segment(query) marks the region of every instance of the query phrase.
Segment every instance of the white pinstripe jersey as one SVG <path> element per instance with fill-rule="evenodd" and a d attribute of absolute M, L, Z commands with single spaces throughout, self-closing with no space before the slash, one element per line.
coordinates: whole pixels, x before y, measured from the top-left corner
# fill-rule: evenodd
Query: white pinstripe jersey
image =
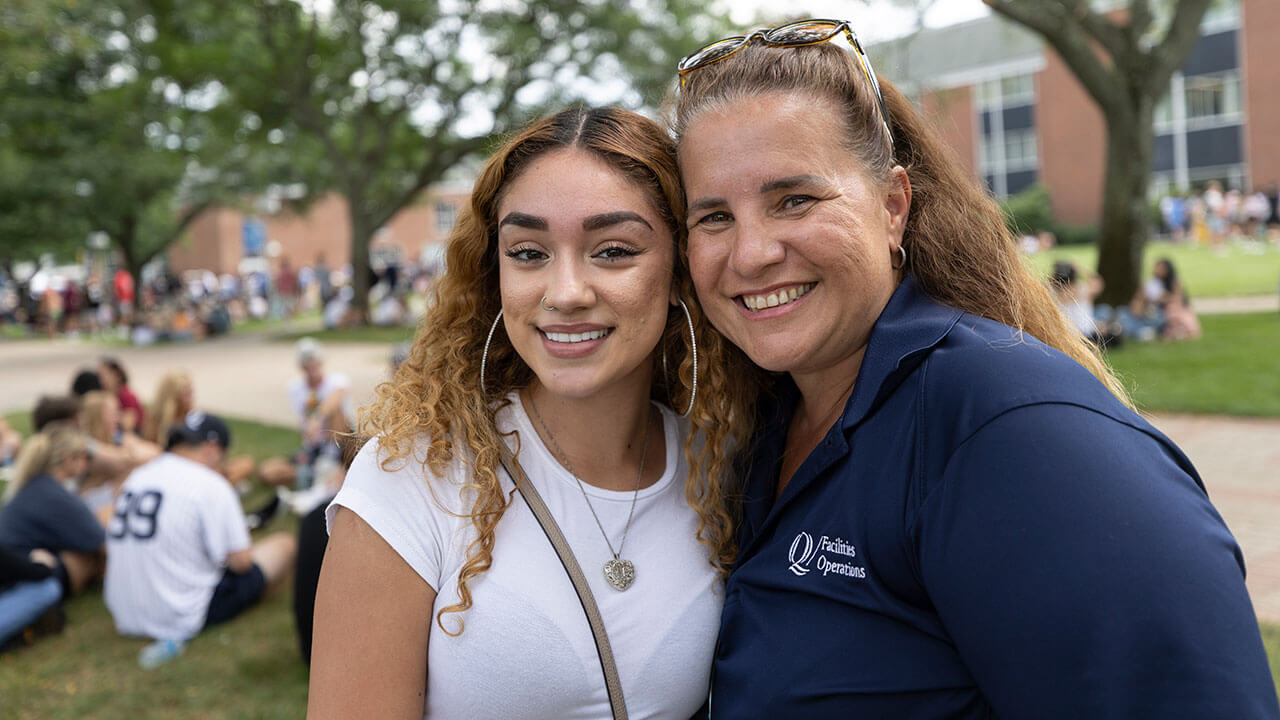
<path fill-rule="evenodd" d="M 250 547 L 250 538 L 238 497 L 225 478 L 200 464 L 168 452 L 134 470 L 123 484 L 107 534 L 107 564 L 103 595 L 120 634 L 179 639 L 192 638 L 203 626 L 212 594 L 222 575 L 227 555 Z"/>

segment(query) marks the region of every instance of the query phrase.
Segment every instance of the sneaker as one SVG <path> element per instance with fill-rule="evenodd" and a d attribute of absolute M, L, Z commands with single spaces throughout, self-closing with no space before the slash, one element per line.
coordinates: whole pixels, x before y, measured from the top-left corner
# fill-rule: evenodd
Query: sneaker
<path fill-rule="evenodd" d="M 141 649 L 139 656 L 139 665 L 144 669 L 152 669 L 175 658 L 183 652 L 185 645 L 184 641 L 172 639 L 160 639 Z"/>
<path fill-rule="evenodd" d="M 246 515 L 246 522 L 250 530 L 257 530 L 269 523 L 279 511 L 281 504 L 281 499 L 278 492 L 266 505 L 261 508 Z"/>

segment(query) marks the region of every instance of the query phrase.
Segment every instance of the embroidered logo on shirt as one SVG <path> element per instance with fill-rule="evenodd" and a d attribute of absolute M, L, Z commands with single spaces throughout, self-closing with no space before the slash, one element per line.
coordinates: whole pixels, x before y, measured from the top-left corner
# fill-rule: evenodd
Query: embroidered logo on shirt
<path fill-rule="evenodd" d="M 802 531 L 797 535 L 790 548 L 789 555 L 790 564 L 789 569 L 798 576 L 805 576 L 810 570 L 808 566 L 815 552 L 813 537 L 806 532 Z"/>
<path fill-rule="evenodd" d="M 823 575 L 836 574 L 858 579 L 866 579 L 866 568 L 851 561 L 857 554 L 855 547 L 839 537 L 834 538 L 824 535 L 815 543 L 813 537 L 805 531 L 801 531 L 791 544 L 788 556 L 790 571 L 799 576 L 804 576 L 814 569 L 820 571 Z M 838 556 L 833 559 L 830 555 Z"/>

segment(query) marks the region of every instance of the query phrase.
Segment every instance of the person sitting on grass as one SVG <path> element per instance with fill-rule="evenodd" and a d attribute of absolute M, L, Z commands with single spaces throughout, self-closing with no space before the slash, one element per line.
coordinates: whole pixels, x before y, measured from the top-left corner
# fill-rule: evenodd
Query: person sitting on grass
<path fill-rule="evenodd" d="M 57 574 L 57 559 L 49 552 L 37 548 L 25 556 L 0 547 L 0 653 L 25 644 L 29 645 L 36 637 L 61 631 L 65 623 L 65 615 L 60 604 L 63 597 L 63 590 Z"/>
<path fill-rule="evenodd" d="M 169 431 L 165 453 L 133 471 L 122 486 L 108 530 L 108 558 L 103 597 L 120 634 L 154 638 L 175 651 L 203 629 L 231 619 L 257 602 L 271 585 L 283 579 L 292 565 L 297 544 L 289 533 L 274 533 L 252 544 L 238 496 L 225 477 L 219 473 L 232 437 L 227 424 L 215 416 L 194 411 Z"/>
<path fill-rule="evenodd" d="M 110 448 L 122 451 L 125 460 L 116 467 L 107 466 L 95 468 L 91 466 L 79 488 L 79 494 L 104 526 L 111 516 L 113 502 L 120 485 L 131 470 L 159 455 L 161 450 L 158 445 L 142 439 L 132 432 L 124 430 L 121 425 L 122 414 L 119 402 L 114 394 L 103 390 L 87 392 L 82 399 L 78 419 L 79 426 L 94 443 L 95 451 Z"/>
<path fill-rule="evenodd" d="M 337 435 L 350 432 L 351 428 L 348 418 L 350 414 L 349 380 L 343 373 L 326 371 L 321 344 L 310 337 L 299 340 L 296 346 L 296 355 L 301 375 L 293 379 L 288 386 L 289 399 L 301 433 L 301 448 L 295 455 L 298 489 L 306 489 L 314 484 L 321 487 L 304 497 L 314 494 L 316 503 L 332 496 L 333 473 L 339 466 L 340 451 L 335 439 Z M 308 512 L 313 505 L 309 503 L 295 508 L 301 514 Z"/>
<path fill-rule="evenodd" d="M 64 484 L 78 482 L 89 466 L 86 438 L 75 426 L 64 421 L 47 425 L 43 431 L 28 438 L 19 456 L 12 481 L 6 489 L 4 506 L 0 510 L 0 544 L 23 557 L 33 550 L 44 549 L 58 557 L 57 571 L 65 596 L 77 593 L 102 574 L 103 565 L 104 531 L 88 506 L 66 488 Z"/>
<path fill-rule="evenodd" d="M 11 464 L 15 460 L 22 443 L 22 435 L 9 424 L 4 418 L 0 416 L 0 467 L 5 467 Z"/>
<path fill-rule="evenodd" d="M 190 376 L 182 371 L 172 371 L 163 376 L 157 388 L 152 404 L 145 414 L 142 434 L 143 438 L 157 444 L 164 444 L 168 429 L 179 422 L 194 409 L 194 389 Z"/>
<path fill-rule="evenodd" d="M 141 432 L 145 418 L 145 412 L 139 400 L 130 387 L 128 375 L 120 362 L 115 357 L 105 356 L 99 360 L 98 374 L 104 390 L 115 395 L 119 403 L 120 411 L 120 427 L 127 432 Z"/>

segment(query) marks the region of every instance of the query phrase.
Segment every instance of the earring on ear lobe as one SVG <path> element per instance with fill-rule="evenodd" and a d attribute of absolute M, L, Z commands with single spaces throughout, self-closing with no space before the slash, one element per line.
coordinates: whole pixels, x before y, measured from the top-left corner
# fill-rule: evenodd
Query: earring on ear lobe
<path fill-rule="evenodd" d="M 898 255 L 898 262 L 895 266 L 891 259 L 891 268 L 895 270 L 903 268 L 907 262 L 907 252 L 904 244 L 900 243 L 896 248 Z"/>

